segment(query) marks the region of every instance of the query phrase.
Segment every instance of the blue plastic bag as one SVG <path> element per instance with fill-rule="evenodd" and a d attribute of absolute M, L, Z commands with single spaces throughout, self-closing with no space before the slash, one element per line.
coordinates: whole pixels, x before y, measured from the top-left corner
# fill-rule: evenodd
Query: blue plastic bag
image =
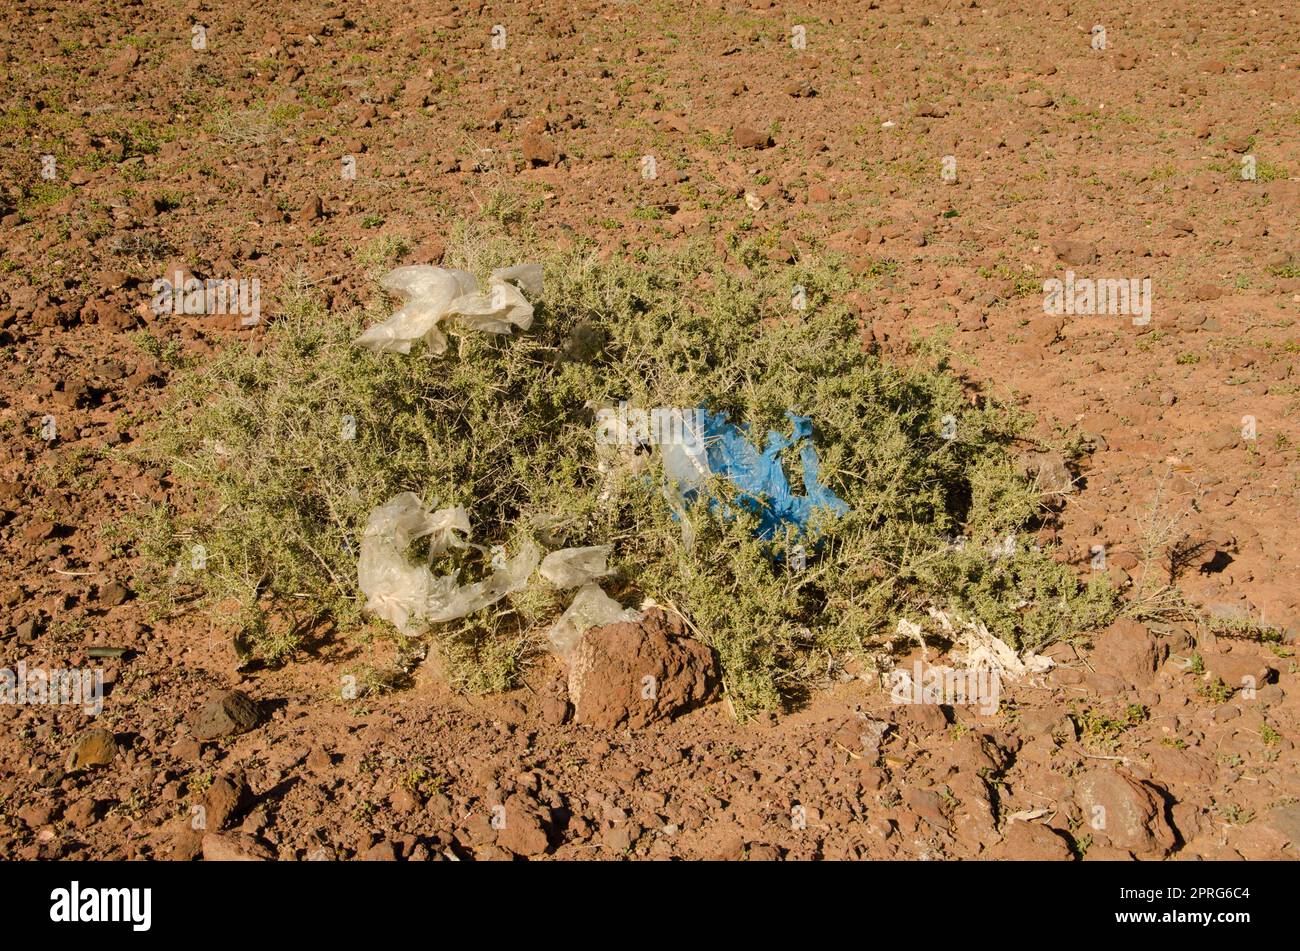
<path fill-rule="evenodd" d="M 680 499 L 687 503 L 695 502 L 709 475 L 715 474 L 727 477 L 741 492 L 739 501 L 759 516 L 760 523 L 755 538 L 770 540 L 785 526 L 793 527 L 795 538 L 805 534 L 814 512 L 820 509 L 836 514 L 847 514 L 850 506 L 819 481 L 819 461 L 813 444 L 811 419 L 789 411 L 785 414 L 792 424 L 791 436 L 769 430 L 764 450 L 759 450 L 749 439 L 748 426 L 731 424 L 723 412 L 713 413 L 701 408 L 699 415 L 700 438 L 661 447 L 666 476 L 676 486 Z M 800 455 L 805 495 L 794 495 L 779 458 L 782 451 L 801 442 Z M 711 507 L 721 505 L 720 499 L 709 499 Z"/>

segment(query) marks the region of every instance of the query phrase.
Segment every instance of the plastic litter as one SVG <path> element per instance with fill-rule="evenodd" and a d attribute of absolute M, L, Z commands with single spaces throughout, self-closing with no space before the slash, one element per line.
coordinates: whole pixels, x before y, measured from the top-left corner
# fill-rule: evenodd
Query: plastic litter
<path fill-rule="evenodd" d="M 790 437 L 769 429 L 762 452 L 749 439 L 748 426 L 730 424 L 725 413 L 700 410 L 703 439 L 661 446 L 665 474 L 672 488 L 668 491 L 669 500 L 680 517 L 687 504 L 697 500 L 711 474 L 723 475 L 741 490 L 740 502 L 759 515 L 760 523 L 754 537 L 771 540 L 783 526 L 793 526 L 796 536 L 804 534 L 814 513 L 819 509 L 840 515 L 848 512 L 850 506 L 819 481 L 819 460 L 812 442 L 812 419 L 787 411 L 786 415 L 793 425 Z M 794 495 L 778 455 L 784 450 L 802 442 L 799 450 L 805 495 Z M 709 499 L 711 505 L 721 505 L 718 499 Z"/>
<path fill-rule="evenodd" d="M 561 549 L 550 553 L 542 560 L 538 574 L 557 588 L 574 588 L 608 574 L 607 560 L 611 550 L 610 545 Z"/>
<path fill-rule="evenodd" d="M 566 662 L 571 658 L 585 632 L 592 628 L 620 622 L 640 622 L 645 616 L 639 611 L 623 608 L 618 602 L 611 598 L 593 581 L 580 588 L 569 607 L 548 631 L 548 638 L 555 653 Z"/>
<path fill-rule="evenodd" d="M 540 553 L 534 543 L 526 541 L 512 558 L 508 558 L 484 580 L 464 585 L 458 583 L 459 571 L 436 577 L 427 566 L 414 563 L 407 558 L 405 552 L 415 540 L 429 535 L 431 555 L 443 554 L 453 547 L 467 547 L 468 543 L 456 533 L 469 534 L 468 514 L 460 506 L 428 512 L 414 493 L 405 491 L 371 511 L 361 540 L 358 567 L 359 586 L 366 598 L 366 610 L 386 620 L 408 635 L 417 633 L 430 623 L 454 620 L 491 605 L 507 595 L 524 587 L 540 561 Z"/>
<path fill-rule="evenodd" d="M 993 671 L 1006 678 L 1017 679 L 1047 671 L 1055 665 L 1050 657 L 1032 652 L 1018 653 L 1005 642 L 991 633 L 979 619 L 967 619 L 931 606 L 926 607 L 928 614 L 957 645 L 952 657 L 962 660 L 968 669 Z"/>
<path fill-rule="evenodd" d="M 467 271 L 426 265 L 403 266 L 388 272 L 380 281 L 382 288 L 404 299 L 404 305 L 388 319 L 367 329 L 355 340 L 356 344 L 376 352 L 408 353 L 415 342 L 424 341 L 433 354 L 440 355 L 446 352 L 447 340 L 439 324 L 455 318 L 463 328 L 493 333 L 512 333 L 514 328 L 527 329 L 532 324 L 533 308 L 523 292 L 541 294 L 542 273 L 541 264 L 521 264 L 495 270 L 490 277 L 485 291 L 480 289 L 477 279 Z"/>
<path fill-rule="evenodd" d="M 506 282 L 513 283 L 519 286 L 524 292 L 535 295 L 541 295 L 543 288 L 542 280 L 543 272 L 541 263 L 530 262 L 492 270 L 491 277 Z"/>

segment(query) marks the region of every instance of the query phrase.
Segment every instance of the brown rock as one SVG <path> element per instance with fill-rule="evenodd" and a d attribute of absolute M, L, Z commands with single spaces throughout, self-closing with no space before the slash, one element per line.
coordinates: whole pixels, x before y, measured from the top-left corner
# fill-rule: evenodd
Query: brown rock
<path fill-rule="evenodd" d="M 539 714 L 544 722 L 553 726 L 559 726 L 567 721 L 571 712 L 570 704 L 565 696 L 548 695 L 542 698 L 539 707 Z"/>
<path fill-rule="evenodd" d="M 992 800 L 985 782 L 978 775 L 966 774 L 958 777 L 952 785 L 952 792 L 957 801 L 952 818 L 952 827 L 954 836 L 975 853 L 982 851 L 984 847 L 996 839 L 996 822 Z"/>
<path fill-rule="evenodd" d="M 99 601 L 106 606 L 116 606 L 125 602 L 129 596 L 129 592 L 126 586 L 116 581 L 112 581 L 99 590 Z"/>
<path fill-rule="evenodd" d="M 1261 818 L 1262 823 L 1288 842 L 1294 847 L 1300 844 L 1300 803 L 1292 803 L 1276 807 L 1264 814 Z"/>
<path fill-rule="evenodd" d="M 190 819 L 187 817 L 177 824 L 176 830 L 171 839 L 171 850 L 168 858 L 172 861 L 193 861 L 202 854 L 202 833 L 192 828 Z"/>
<path fill-rule="evenodd" d="M 242 691 L 232 690 L 207 701 L 197 715 L 192 730 L 195 737 L 203 742 L 252 730 L 260 721 L 260 712 L 255 701 Z"/>
<path fill-rule="evenodd" d="M 65 769 L 68 773 L 112 764 L 116 753 L 116 744 L 114 735 L 110 731 L 95 728 L 85 731 L 78 737 L 66 760 Z"/>
<path fill-rule="evenodd" d="M 768 147 L 771 143 L 771 137 L 748 126 L 740 125 L 733 128 L 733 140 L 738 147 L 760 149 Z"/>
<path fill-rule="evenodd" d="M 918 734 L 923 736 L 928 734 L 946 730 L 949 725 L 948 711 L 940 704 L 921 702 L 923 703 L 902 703 L 897 708 L 897 715 L 900 723 L 911 723 L 917 730 Z"/>
<path fill-rule="evenodd" d="M 1191 750 L 1174 748 L 1170 746 L 1154 745 L 1150 749 L 1153 776 L 1176 791 L 1179 787 L 1209 787 L 1217 780 L 1217 767 L 1214 761 Z"/>
<path fill-rule="evenodd" d="M 64 819 L 75 829 L 86 829 L 100 817 L 101 810 L 96 800 L 90 797 L 85 797 L 72 803 L 65 812 Z"/>
<path fill-rule="evenodd" d="M 1052 249 L 1059 259 L 1072 266 L 1083 266 L 1093 263 L 1097 258 L 1097 249 L 1094 243 L 1076 239 L 1060 239 L 1052 243 Z"/>
<path fill-rule="evenodd" d="M 323 205 L 320 196 L 310 196 L 301 207 L 294 219 L 300 221 L 312 221 L 320 219 L 323 214 Z"/>
<path fill-rule="evenodd" d="M 497 845 L 521 856 L 528 857 L 543 854 L 549 847 L 548 825 L 538 805 L 526 796 L 516 795 L 506 801 L 496 840 Z"/>
<path fill-rule="evenodd" d="M 537 166 L 554 165 L 559 161 L 559 153 L 553 142 L 549 139 L 535 133 L 524 136 L 522 146 L 524 163 L 529 166 Z"/>
<path fill-rule="evenodd" d="M 272 858 L 272 853 L 265 846 L 248 836 L 233 834 L 207 833 L 202 838 L 202 856 L 205 861 L 262 861 Z"/>
<path fill-rule="evenodd" d="M 716 663 L 709 647 L 685 637 L 670 637 L 671 627 L 664 612 L 652 611 L 642 623 L 625 622 L 589 630 L 582 638 L 570 668 L 569 691 L 576 722 L 609 730 L 624 725 L 636 728 L 674 716 L 710 699 L 719 681 Z"/>
<path fill-rule="evenodd" d="M 1019 467 L 1024 476 L 1031 481 L 1043 497 L 1054 497 L 1072 493 L 1075 489 L 1074 478 L 1067 465 L 1064 456 L 1057 452 L 1036 452 L 1025 455 L 1020 461 Z"/>
<path fill-rule="evenodd" d="M 1122 619 L 1113 623 L 1096 637 L 1090 660 L 1099 672 L 1117 677 L 1124 683 L 1138 685 L 1150 683 L 1159 664 L 1167 652 L 1143 623 L 1130 619 Z"/>
<path fill-rule="evenodd" d="M 17 810 L 16 817 L 29 828 L 34 830 L 42 828 L 48 825 L 58 816 L 58 806 L 48 802 L 35 802 L 23 806 Z"/>
<path fill-rule="evenodd" d="M 397 861 L 397 852 L 394 844 L 386 840 L 382 840 L 360 854 L 359 859 L 363 861 Z"/>
<path fill-rule="evenodd" d="M 404 786 L 400 786 L 389 797 L 390 806 L 396 814 L 408 814 L 419 808 L 419 802 L 411 790 Z"/>
<path fill-rule="evenodd" d="M 937 831 L 948 832 L 950 828 L 949 820 L 944 811 L 944 801 L 936 791 L 923 789 L 913 786 L 906 789 L 903 795 L 904 802 L 911 811 L 924 820 Z"/>
<path fill-rule="evenodd" d="M 1076 801 L 1083 815 L 1084 826 L 1099 842 L 1143 856 L 1164 856 L 1175 846 L 1177 838 L 1165 815 L 1165 802 L 1161 791 L 1151 783 L 1138 780 L 1122 770 L 1102 769 L 1087 773 L 1076 786 Z"/>
<path fill-rule="evenodd" d="M 1233 689 L 1257 689 L 1274 680 L 1274 672 L 1265 659 L 1244 649 L 1238 649 L 1228 653 L 1204 652 L 1203 659 L 1206 671 L 1210 678 L 1222 680 L 1225 685 Z"/>
<path fill-rule="evenodd" d="M 204 810 L 204 826 L 210 831 L 219 832 L 251 806 L 253 798 L 250 789 L 242 777 L 229 777 L 223 776 L 214 780 L 205 797 Z"/>
<path fill-rule="evenodd" d="M 1064 838 L 1048 827 L 1035 822 L 1013 821 L 1005 828 L 1003 841 L 994 851 L 994 857 L 1005 859 L 1041 861 L 1045 860 L 1064 861 L 1072 858 L 1072 853 Z"/>

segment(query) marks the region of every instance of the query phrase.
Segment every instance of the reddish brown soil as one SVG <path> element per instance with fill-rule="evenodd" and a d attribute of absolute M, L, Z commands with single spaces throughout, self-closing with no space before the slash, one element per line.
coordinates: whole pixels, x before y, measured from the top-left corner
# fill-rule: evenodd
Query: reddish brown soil
<path fill-rule="evenodd" d="M 10 367 L 0 385 L 0 663 L 81 668 L 89 645 L 127 646 L 135 653 L 106 665 L 111 687 L 96 725 L 116 734 L 117 754 L 107 767 L 65 774 L 65 756 L 91 720 L 75 707 L 0 706 L 0 857 L 560 857 L 1290 857 L 1300 849 L 1294 637 L 1300 629 L 1297 401 L 1300 9 L 1288 4 L 968 2 L 817 4 L 793 12 L 770 3 L 299 3 L 23 3 L 10 12 L 0 43 L 5 113 L 0 129 L 0 340 Z M 1178 580 L 1186 599 L 1212 616 L 1256 619 L 1287 632 L 1276 648 L 1182 623 L 1120 627 L 1093 649 L 1056 649 L 1057 668 L 1040 683 L 1009 684 L 1000 714 L 891 705 L 888 692 L 861 679 L 825 689 L 789 715 L 737 726 L 722 702 L 640 730 L 606 732 L 562 722 L 553 666 L 532 668 L 527 689 L 481 699 L 449 693 L 431 655 L 410 689 L 354 704 L 337 701 L 339 670 L 360 660 L 387 661 L 386 646 L 334 641 L 280 669 L 236 675 L 230 645 L 197 614 L 155 623 L 129 589 L 133 568 L 102 533 L 123 515 L 170 493 L 164 475 L 113 456 L 165 393 L 170 369 L 129 342 L 138 326 L 201 357 L 233 336 L 210 321 L 153 316 L 148 286 L 173 263 L 204 275 L 258 277 L 269 295 L 296 268 L 344 309 L 371 292 L 355 249 L 382 233 L 410 239 L 410 262 L 436 260 L 444 230 L 500 192 L 521 197 L 545 238 L 559 244 L 590 236 L 612 253 L 701 236 L 764 235 L 777 262 L 832 248 L 865 274 L 879 258 L 899 265 L 857 303 L 878 342 L 953 323 L 962 370 L 987 391 L 1023 401 L 1045 433 L 1088 434 L 1096 448 L 1055 534 L 1082 574 L 1098 544 L 1119 584 L 1136 574 L 1151 513 L 1178 523 L 1161 539 L 1199 552 Z M 1152 278 L 1152 323 L 1136 328 L 1126 316 L 1043 316 L 1041 282 L 1069 269 L 1086 276 Z M 268 714 L 251 732 L 200 745 L 187 725 L 206 699 L 236 686 Z M 1082 710 L 1120 721 L 1131 704 L 1147 712 L 1110 739 Z M 1259 687 L 1216 698 L 1203 689 L 1213 675 Z M 57 156 L 57 179 L 33 201 L 44 153 Z M 873 719 L 889 723 L 878 752 L 862 734 Z M 191 49 L 191 24 L 207 25 L 207 50 Z M 942 156 L 957 156 L 957 182 L 940 178 Z M 205 808 L 207 840 L 191 826 L 194 806 Z M 1243 155 L 1256 157 L 1257 180 L 1240 179 Z M 59 439 L 39 438 L 44 416 L 56 417 Z M 356 180 L 339 175 L 344 155 L 357 156 Z M 644 154 L 656 155 L 657 179 L 641 178 Z M 1107 49 L 1089 46 L 1095 23 L 1106 27 Z M 491 49 L 493 25 L 506 26 L 506 49 Z M 794 25 L 805 26 L 806 49 L 791 48 Z"/>

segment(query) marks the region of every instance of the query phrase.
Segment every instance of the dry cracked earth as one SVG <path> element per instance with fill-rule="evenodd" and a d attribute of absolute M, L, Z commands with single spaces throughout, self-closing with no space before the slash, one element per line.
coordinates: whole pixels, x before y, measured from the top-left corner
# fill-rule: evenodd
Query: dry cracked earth
<path fill-rule="evenodd" d="M 1287 859 L 1300 853 L 1300 689 L 1296 685 L 1300 352 L 1300 8 L 1287 4 L 994 0 L 825 2 L 305 2 L 288 5 L 113 0 L 103 3 L 10 2 L 0 40 L 0 343 L 6 358 L 0 393 L 0 659 L 6 669 L 103 667 L 106 697 L 96 718 L 74 705 L 0 704 L 0 856 L 9 859 L 852 859 L 856 858 Z M 172 491 L 166 477 L 125 453 L 165 394 L 176 365 L 260 332 L 229 320 L 154 314 L 150 286 L 163 273 L 259 278 L 271 321 L 276 288 L 292 277 L 313 282 L 339 311 L 372 294 L 366 250 L 392 235 L 407 241 L 407 263 L 437 263 L 451 222 L 487 211 L 527 217 L 555 247 L 587 238 L 611 255 L 708 237 L 726 257 L 735 237 L 757 239 L 776 264 L 834 251 L 862 278 L 855 300 L 867 335 L 887 352 L 912 333 L 947 326 L 970 385 L 1024 405 L 1044 435 L 1078 437 L 1092 449 L 1063 481 L 1064 505 L 1044 534 L 1084 575 L 1102 569 L 1133 597 L 1151 572 L 1166 572 L 1198 615 L 1125 622 L 1050 651 L 1052 670 L 1004 685 L 999 708 L 896 704 L 878 678 L 846 675 L 789 712 L 738 724 L 721 701 L 651 723 L 575 714 L 558 666 L 543 660 L 511 694 L 473 697 L 450 692 L 431 651 L 406 690 L 341 701 L 339 671 L 385 658 L 390 645 L 335 639 L 279 668 L 239 672 L 229 642 L 198 613 L 156 619 L 132 588 L 133 554 L 115 543 L 114 524 Z M 1124 313 L 1044 312 L 1044 280 L 1150 279 L 1149 320 Z"/>

